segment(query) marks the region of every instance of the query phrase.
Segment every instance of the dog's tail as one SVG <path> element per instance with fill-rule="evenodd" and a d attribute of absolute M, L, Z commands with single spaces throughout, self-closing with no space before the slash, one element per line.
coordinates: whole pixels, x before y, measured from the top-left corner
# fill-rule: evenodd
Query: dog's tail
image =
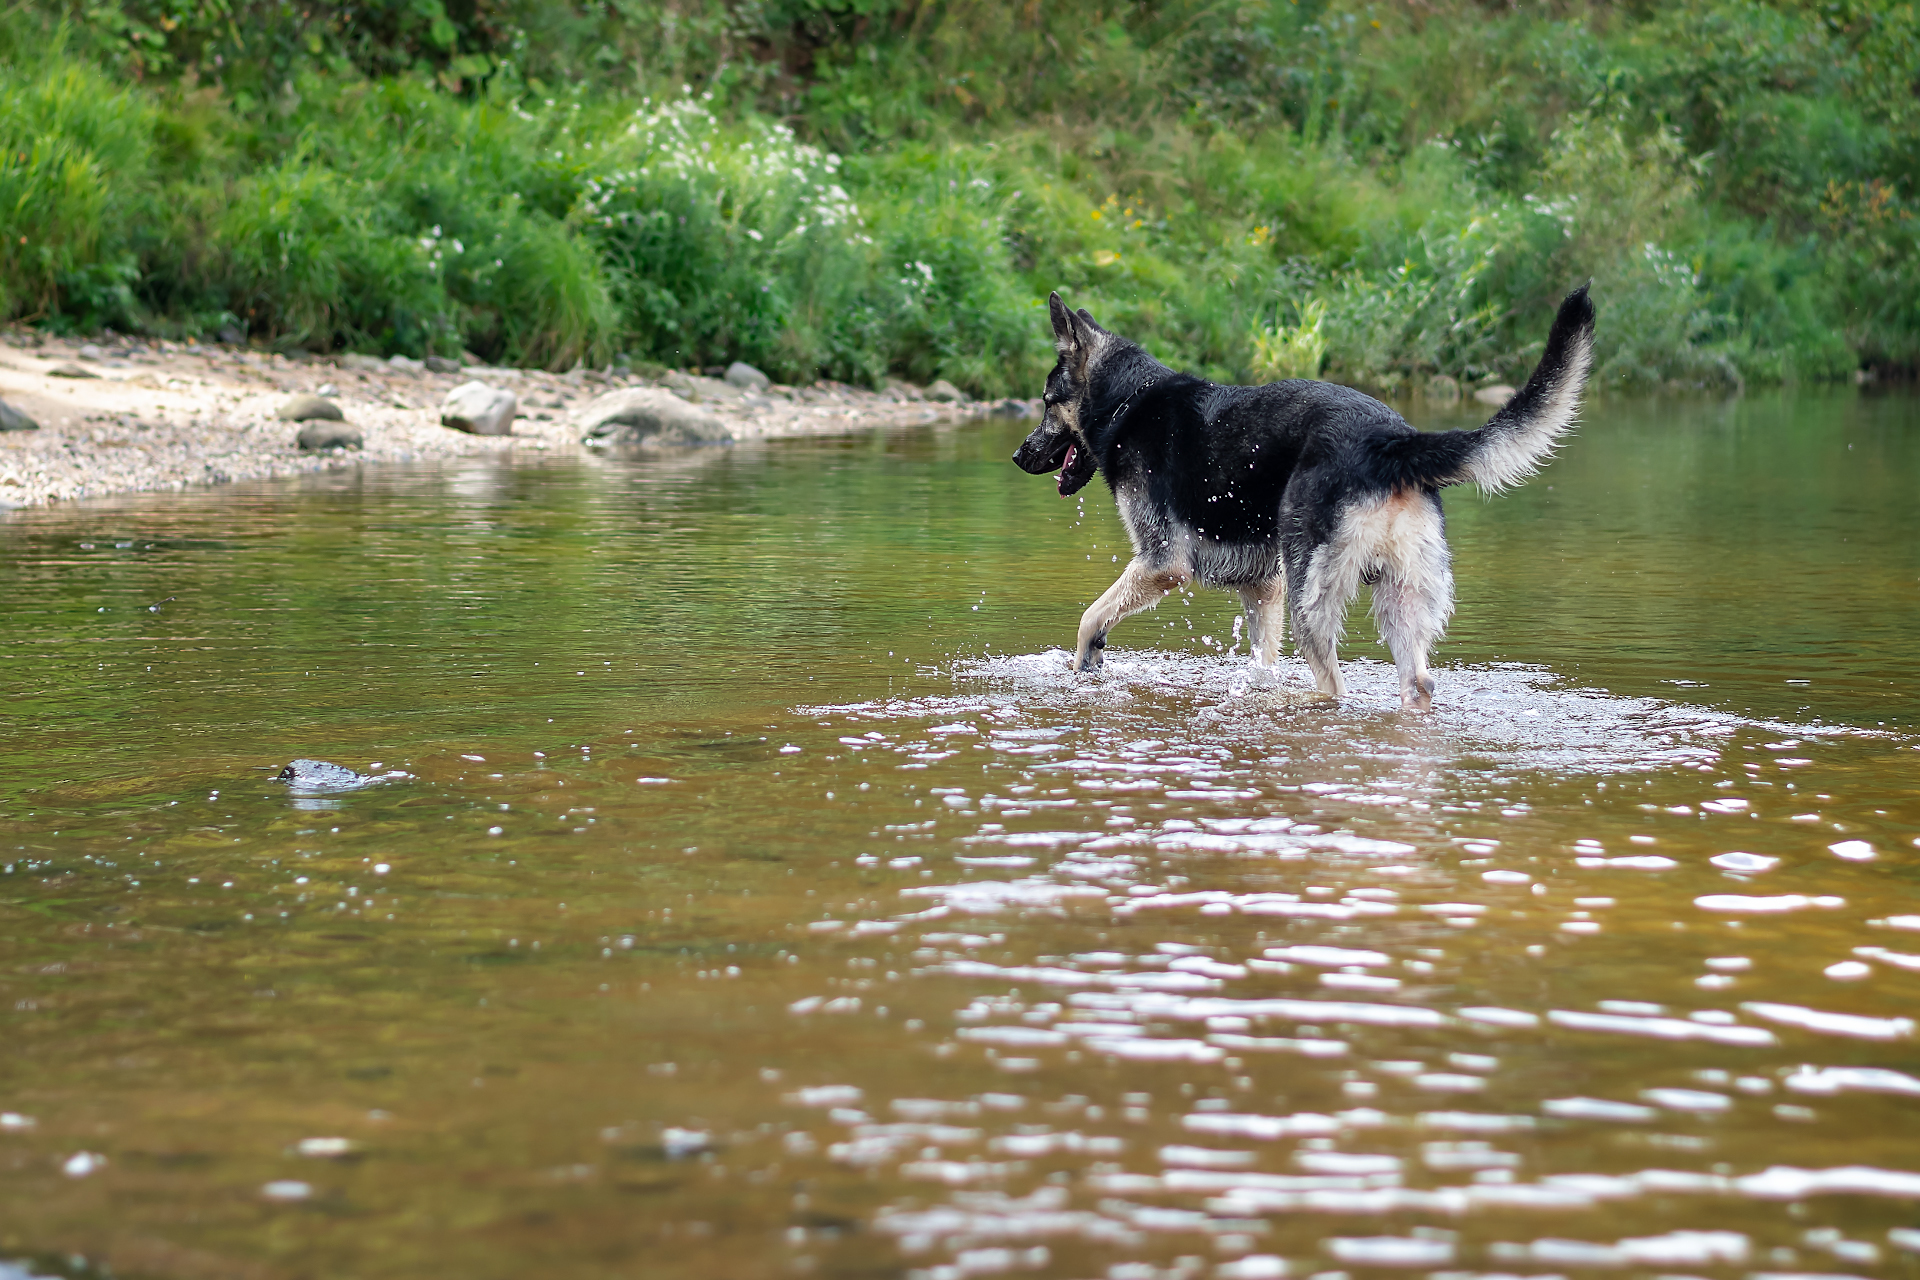
<path fill-rule="evenodd" d="M 1553 324 L 1543 356 L 1524 386 L 1483 428 L 1424 433 L 1378 441 L 1380 459 L 1402 484 L 1431 488 L 1472 481 L 1491 494 L 1525 481 L 1552 454 L 1559 438 L 1573 427 L 1592 360 L 1595 313 L 1585 284 L 1564 298 Z"/>

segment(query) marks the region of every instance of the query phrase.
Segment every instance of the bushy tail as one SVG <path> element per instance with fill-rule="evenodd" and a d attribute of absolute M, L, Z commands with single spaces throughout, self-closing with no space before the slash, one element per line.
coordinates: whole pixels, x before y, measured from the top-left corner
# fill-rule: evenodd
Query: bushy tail
<path fill-rule="evenodd" d="M 1430 487 L 1473 482 L 1491 494 L 1520 483 L 1533 474 L 1552 453 L 1559 438 L 1572 428 L 1592 361 L 1595 313 L 1585 284 L 1564 298 L 1553 324 L 1543 356 L 1524 387 L 1482 428 L 1404 436 L 1379 442 L 1383 458 L 1411 484 Z"/>

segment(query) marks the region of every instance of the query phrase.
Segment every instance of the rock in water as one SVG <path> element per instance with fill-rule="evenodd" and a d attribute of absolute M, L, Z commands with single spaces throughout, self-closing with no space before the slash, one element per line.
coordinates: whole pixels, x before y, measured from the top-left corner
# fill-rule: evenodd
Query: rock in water
<path fill-rule="evenodd" d="M 1454 403 L 1460 399 L 1461 391 L 1458 381 L 1449 375 L 1437 374 L 1428 379 L 1426 386 L 1426 394 L 1429 399 L 1444 403 Z"/>
<path fill-rule="evenodd" d="M 1515 388 L 1504 384 L 1495 384 L 1480 388 L 1473 393 L 1473 399 L 1478 402 L 1496 407 L 1504 407 L 1517 393 Z"/>
<path fill-rule="evenodd" d="M 577 420 L 585 429 L 582 442 L 591 445 L 645 444 L 652 445 L 680 445 L 728 443 L 733 439 L 723 423 L 712 414 L 661 388 L 638 388 L 609 392 L 588 403 L 580 412 Z"/>
<path fill-rule="evenodd" d="M 965 403 L 969 398 L 950 382 L 940 378 L 927 387 L 925 393 L 928 399 L 944 403 Z"/>
<path fill-rule="evenodd" d="M 4 402 L 0 400 L 0 432 L 32 431 L 38 429 L 38 424 L 27 415 Z"/>
<path fill-rule="evenodd" d="M 735 361 L 728 368 L 724 376 L 726 382 L 745 391 L 756 392 L 764 392 L 771 386 L 771 379 L 760 370 L 743 362 Z"/>
<path fill-rule="evenodd" d="M 300 422 L 316 420 L 344 421 L 344 416 L 337 404 L 321 395 L 299 394 L 291 397 L 276 411 L 276 415 L 281 421 Z"/>
<path fill-rule="evenodd" d="M 322 421 L 311 422 L 301 429 L 296 438 L 297 447 L 305 451 L 320 451 L 346 448 L 361 449 L 364 442 L 361 432 L 341 422 Z"/>
<path fill-rule="evenodd" d="M 511 434 L 511 423 L 519 408 L 514 392 L 489 386 L 477 381 L 470 381 L 455 388 L 448 394 L 441 411 L 440 420 L 444 426 L 482 436 L 503 436 Z"/>
<path fill-rule="evenodd" d="M 351 790 L 381 782 L 382 778 L 360 774 L 349 768 L 321 760 L 303 759 L 292 760 L 276 776 L 276 780 L 287 783 L 295 793 L 302 794 Z"/>

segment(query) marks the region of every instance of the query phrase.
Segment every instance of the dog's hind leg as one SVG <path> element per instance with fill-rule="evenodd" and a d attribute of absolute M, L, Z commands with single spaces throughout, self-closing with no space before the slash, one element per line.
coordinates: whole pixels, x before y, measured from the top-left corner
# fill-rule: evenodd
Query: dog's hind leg
<path fill-rule="evenodd" d="M 1337 699 L 1345 696 L 1345 686 L 1338 666 L 1337 647 L 1344 630 L 1345 613 L 1361 582 L 1358 569 L 1350 557 L 1342 554 L 1340 545 L 1330 543 L 1315 547 L 1302 565 L 1296 555 L 1288 555 L 1289 584 L 1294 598 L 1292 617 L 1296 648 L 1313 673 L 1318 692 Z"/>
<path fill-rule="evenodd" d="M 1239 588 L 1249 628 L 1250 649 L 1255 662 L 1261 666 L 1272 667 L 1276 662 L 1282 637 L 1287 595 L 1284 575 L 1277 575 L 1269 581 Z"/>
<path fill-rule="evenodd" d="M 1152 568 L 1137 559 L 1132 561 L 1119 579 L 1084 613 L 1079 629 L 1073 667 L 1074 671 L 1092 671 L 1100 665 L 1107 634 L 1122 619 L 1158 603 L 1165 594 L 1186 584 L 1193 576 L 1190 570 L 1179 568 Z"/>
<path fill-rule="evenodd" d="M 1385 563 L 1373 588 L 1372 609 L 1379 632 L 1395 658 L 1402 707 L 1409 710 L 1430 710 L 1435 684 L 1427 665 L 1430 650 L 1444 632 L 1453 608 L 1453 587 L 1449 554 L 1437 501 L 1430 506 L 1406 504 L 1379 552 Z"/>

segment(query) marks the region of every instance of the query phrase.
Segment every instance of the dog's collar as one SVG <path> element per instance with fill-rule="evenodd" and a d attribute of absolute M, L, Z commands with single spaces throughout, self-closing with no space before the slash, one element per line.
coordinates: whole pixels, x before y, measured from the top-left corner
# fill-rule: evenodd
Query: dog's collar
<path fill-rule="evenodd" d="M 1107 419 L 1107 425 L 1109 429 L 1120 420 L 1131 406 L 1135 398 L 1143 394 L 1158 382 L 1158 378 L 1149 378 L 1131 393 Z"/>

